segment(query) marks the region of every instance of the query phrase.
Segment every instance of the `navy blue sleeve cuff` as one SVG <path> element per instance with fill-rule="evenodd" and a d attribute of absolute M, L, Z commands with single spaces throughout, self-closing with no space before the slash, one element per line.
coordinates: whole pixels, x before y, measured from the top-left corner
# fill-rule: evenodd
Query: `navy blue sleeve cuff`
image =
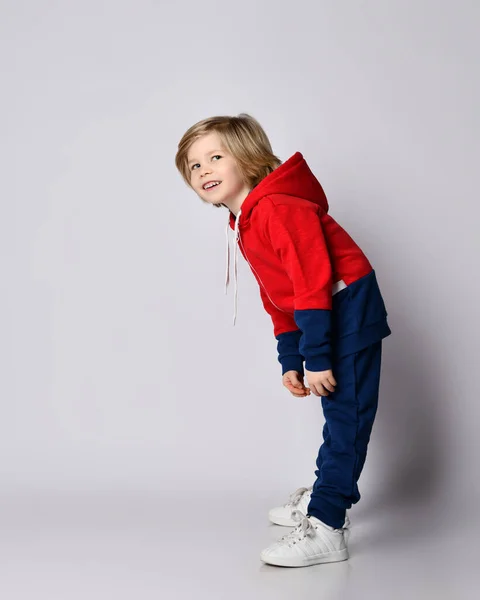
<path fill-rule="evenodd" d="M 303 376 L 304 374 L 304 368 L 303 363 L 304 359 L 299 350 L 299 345 L 302 334 L 302 330 L 294 330 L 296 331 L 285 332 L 276 336 L 277 341 L 278 359 L 282 367 L 282 375 L 291 370 L 296 371 Z"/>
<path fill-rule="evenodd" d="M 325 309 L 294 310 L 294 318 L 302 333 L 299 345 L 299 351 L 305 359 L 305 368 L 310 371 L 323 371 L 332 369 L 332 362 L 331 355 L 332 351 L 331 344 L 331 310 Z"/>

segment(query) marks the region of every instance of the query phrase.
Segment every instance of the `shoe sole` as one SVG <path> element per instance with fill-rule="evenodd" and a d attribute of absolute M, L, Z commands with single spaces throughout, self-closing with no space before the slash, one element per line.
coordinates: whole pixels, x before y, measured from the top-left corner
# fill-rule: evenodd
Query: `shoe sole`
<path fill-rule="evenodd" d="M 336 551 L 323 556 L 307 558 L 297 557 L 275 557 L 265 556 L 262 552 L 260 557 L 263 562 L 276 566 L 289 567 L 298 567 L 311 566 L 316 564 L 320 564 L 344 561 L 349 558 L 348 549 L 346 548 L 339 551 Z"/>

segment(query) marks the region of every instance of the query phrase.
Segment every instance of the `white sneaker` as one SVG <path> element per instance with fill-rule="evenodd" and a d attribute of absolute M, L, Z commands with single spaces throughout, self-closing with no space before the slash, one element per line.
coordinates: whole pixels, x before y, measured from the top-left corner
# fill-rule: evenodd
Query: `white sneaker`
<path fill-rule="evenodd" d="M 308 487 L 301 487 L 291 494 L 288 502 L 282 506 L 273 508 L 269 512 L 269 519 L 272 523 L 283 526 L 294 526 L 298 524 L 292 517 L 292 512 L 295 510 L 299 510 L 305 515 L 306 515 L 312 492 L 313 486 Z M 344 526 L 346 528 L 350 528 L 350 520 L 347 513 L 346 515 Z"/>
<path fill-rule="evenodd" d="M 292 517 L 295 522 L 299 522 L 295 529 L 262 551 L 260 557 L 263 562 L 277 566 L 292 567 L 300 567 L 323 563 L 343 561 L 349 558 L 347 546 L 348 528 L 336 529 L 327 525 L 315 517 L 308 516 L 297 510 L 292 510 Z"/>

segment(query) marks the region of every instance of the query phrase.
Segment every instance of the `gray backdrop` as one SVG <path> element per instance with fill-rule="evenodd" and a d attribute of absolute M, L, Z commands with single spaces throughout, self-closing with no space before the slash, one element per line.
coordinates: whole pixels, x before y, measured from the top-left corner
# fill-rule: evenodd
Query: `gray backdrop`
<path fill-rule="evenodd" d="M 479 158 L 478 3 L 392 0 L 297 2 L 207 2 L 99 1 L 44 2 L 3 0 L 0 5 L 2 212 L 1 377 L 0 482 L 5 508 L 26 501 L 24 519 L 30 498 L 96 496 L 154 498 L 171 514 L 194 514 L 200 498 L 257 499 L 263 528 L 270 504 L 283 502 L 296 487 L 312 484 L 323 419 L 319 398 L 296 399 L 283 387 L 270 317 L 263 311 L 255 279 L 240 255 L 238 323 L 233 327 L 233 284 L 224 296 L 226 211 L 206 206 L 186 187 L 173 166 L 177 144 L 184 131 L 198 120 L 217 114 L 251 113 L 263 126 L 282 161 L 300 150 L 327 193 L 331 214 L 361 246 L 376 269 L 393 333 L 384 343 L 380 404 L 366 463 L 359 485 L 362 497 L 352 516 L 419 511 L 421 521 L 433 517 L 475 524 L 479 482 L 477 422 L 479 418 L 479 257 L 477 172 Z M 254 571 L 263 540 L 251 548 Z"/>

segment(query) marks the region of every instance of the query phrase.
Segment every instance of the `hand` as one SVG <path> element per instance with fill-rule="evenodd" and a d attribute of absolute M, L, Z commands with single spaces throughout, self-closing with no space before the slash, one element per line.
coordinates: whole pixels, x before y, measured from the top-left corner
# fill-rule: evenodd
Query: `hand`
<path fill-rule="evenodd" d="M 304 397 L 310 395 L 310 389 L 304 386 L 303 380 L 303 376 L 296 371 L 290 370 L 285 373 L 282 378 L 283 385 L 296 397 Z"/>
<path fill-rule="evenodd" d="M 334 392 L 337 383 L 333 375 L 332 370 L 321 371 L 315 372 L 305 369 L 305 372 L 310 389 L 317 396 L 328 396 L 330 392 Z"/>

